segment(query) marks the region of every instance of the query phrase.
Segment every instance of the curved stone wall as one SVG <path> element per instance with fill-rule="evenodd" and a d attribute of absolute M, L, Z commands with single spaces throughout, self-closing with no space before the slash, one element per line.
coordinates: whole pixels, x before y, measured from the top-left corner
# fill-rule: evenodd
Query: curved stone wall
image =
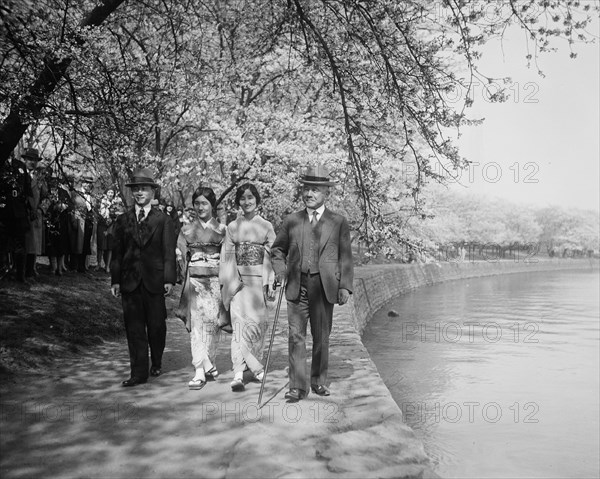
<path fill-rule="evenodd" d="M 355 329 L 361 335 L 373 314 L 392 298 L 421 286 L 452 280 L 500 274 L 554 270 L 582 269 L 599 268 L 599 259 L 562 259 L 554 259 L 540 260 L 533 262 L 516 262 L 507 260 L 495 262 L 478 261 L 472 262 L 419 263 L 409 264 L 368 266 L 356 268 L 351 313 Z"/>

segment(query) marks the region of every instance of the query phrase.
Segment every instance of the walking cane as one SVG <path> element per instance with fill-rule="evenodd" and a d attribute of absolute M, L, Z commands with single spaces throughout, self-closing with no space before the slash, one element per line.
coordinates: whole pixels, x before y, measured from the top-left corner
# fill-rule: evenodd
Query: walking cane
<path fill-rule="evenodd" d="M 261 402 L 267 375 L 270 358 L 274 341 L 276 329 L 282 301 L 286 280 L 284 279 L 281 284 L 277 304 L 271 335 L 270 343 L 264 368 L 260 391 L 258 399 L 259 410 L 264 406 Z M 272 399 L 270 397 L 269 401 Z M 266 400 L 265 404 L 268 402 Z M 279 392 L 278 390 L 276 394 Z"/>

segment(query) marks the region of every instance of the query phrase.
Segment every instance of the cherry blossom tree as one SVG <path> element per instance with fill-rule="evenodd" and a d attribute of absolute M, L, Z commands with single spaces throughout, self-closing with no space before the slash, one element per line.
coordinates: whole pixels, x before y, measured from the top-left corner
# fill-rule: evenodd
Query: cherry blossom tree
<path fill-rule="evenodd" d="M 564 39 L 572 57 L 576 55 L 576 42 L 587 41 L 585 28 L 590 19 L 590 3 L 577 1 L 515 0 L 471 2 L 460 0 L 429 2 L 421 0 L 290 0 L 286 1 L 158 0 L 83 2 L 64 0 L 7 1 L 0 8 L 1 47 L 0 92 L 0 164 L 7 159 L 28 128 L 47 146 L 57 162 L 91 169 L 109 183 L 122 183 L 135 166 L 152 166 L 161 180 L 162 193 L 183 202 L 199 182 L 215 186 L 224 205 L 231 208 L 231 192 L 244 181 L 256 181 L 265 193 L 264 213 L 277 223 L 283 215 L 297 206 L 296 181 L 298 170 L 309 161 L 327 163 L 341 183 L 334 201 L 350 218 L 356 239 L 377 248 L 394 238 L 409 242 L 419 232 L 413 221 L 428 217 L 422 189 L 429 183 L 444 182 L 443 170 L 458 171 L 469 165 L 450 140 L 462 126 L 480 121 L 467 115 L 473 96 L 466 94 L 462 102 L 449 101 L 457 88 L 468 92 L 477 84 L 511 87 L 509 80 L 490 78 L 478 69 L 481 45 L 515 23 L 529 33 L 525 61 L 538 68 L 539 55 Z M 491 101 L 507 99 L 503 89 L 488 88 Z"/>

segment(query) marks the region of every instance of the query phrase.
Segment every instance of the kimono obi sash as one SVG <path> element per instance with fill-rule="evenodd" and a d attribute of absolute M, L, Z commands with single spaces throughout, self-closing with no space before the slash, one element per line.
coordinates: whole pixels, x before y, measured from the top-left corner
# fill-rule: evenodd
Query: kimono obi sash
<path fill-rule="evenodd" d="M 263 244 L 254 243 L 252 242 L 245 241 L 243 242 L 239 242 L 235 244 L 235 248 L 236 262 L 238 266 L 251 266 L 262 265 L 264 260 L 265 248 Z"/>
<path fill-rule="evenodd" d="M 219 271 L 220 251 L 221 247 L 221 243 L 191 243 L 187 245 L 188 249 L 187 253 L 189 264 L 189 275 L 193 277 L 212 276 L 218 275 Z"/>

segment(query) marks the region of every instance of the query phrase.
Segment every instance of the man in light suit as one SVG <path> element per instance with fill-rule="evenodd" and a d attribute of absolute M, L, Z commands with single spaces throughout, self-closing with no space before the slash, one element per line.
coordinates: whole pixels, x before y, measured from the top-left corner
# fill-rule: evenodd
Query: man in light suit
<path fill-rule="evenodd" d="M 25 277 L 29 279 L 35 279 L 38 275 L 36 266 L 37 256 L 41 255 L 42 251 L 42 243 L 44 215 L 41 204 L 48 194 L 47 186 L 42 171 L 38 170 L 38 163 L 43 159 L 39 154 L 38 150 L 34 148 L 29 148 L 23 153 L 21 157 L 26 166 L 31 182 L 32 194 L 29 198 L 30 208 L 30 227 L 25 236 L 26 260 L 25 273 Z"/>
<path fill-rule="evenodd" d="M 176 240 L 170 217 L 157 209 L 150 206 L 157 186 L 149 169 L 144 168 L 134 172 L 131 182 L 125 185 L 131 188 L 136 206 L 117 218 L 113 238 L 113 254 L 111 264 L 111 292 L 116 297 L 122 296 L 124 319 L 130 357 L 131 376 L 121 384 L 128 387 L 146 383 L 148 376 L 148 345 L 152 362 L 149 375 L 157 376 L 161 375 L 161 365 L 166 336 L 166 311 L 165 298 L 171 291 L 176 280 L 176 267 L 175 252 Z"/>
<path fill-rule="evenodd" d="M 349 228 L 346 218 L 326 208 L 325 203 L 330 193 L 330 186 L 335 185 L 326 169 L 320 165 L 316 167 L 308 167 L 300 180 L 302 184 L 302 198 L 306 208 L 286 217 L 272 247 L 272 262 L 277 282 L 287 281 L 285 292 L 288 306 L 289 338 L 289 365 L 290 389 L 285 396 L 291 403 L 307 397 L 309 384 L 314 393 L 324 396 L 331 394 L 327 385 L 329 354 L 329 338 L 332 327 L 333 308 L 335 303 L 342 305 L 348 301 L 353 282 L 353 264 Z M 306 361 L 306 331 L 308 322 L 310 322 L 313 341 L 311 370 L 309 379 Z"/>

